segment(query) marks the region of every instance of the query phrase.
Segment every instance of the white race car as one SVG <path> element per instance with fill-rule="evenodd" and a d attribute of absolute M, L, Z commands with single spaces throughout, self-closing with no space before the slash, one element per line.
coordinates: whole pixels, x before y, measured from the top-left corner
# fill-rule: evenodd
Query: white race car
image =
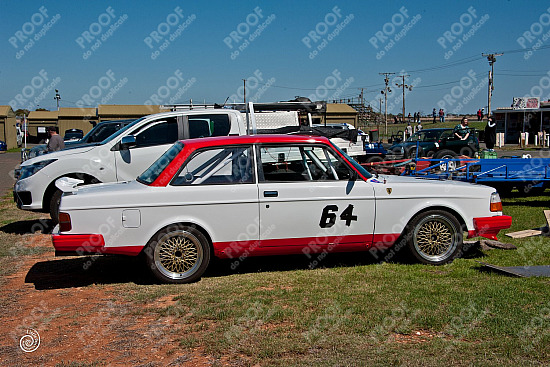
<path fill-rule="evenodd" d="M 252 256 L 329 252 L 362 251 L 385 249 L 397 243 L 422 263 L 438 265 L 448 263 L 462 253 L 464 231 L 469 237 L 480 236 L 496 239 L 497 232 L 511 226 L 511 217 L 502 215 L 502 205 L 498 194 L 490 187 L 465 183 L 394 176 L 374 177 L 325 138 L 293 135 L 258 135 L 184 140 L 176 143 L 135 181 L 100 184 L 78 187 L 79 180 L 68 178 L 59 179 L 56 184 L 63 192 L 60 209 L 59 226 L 53 236 L 53 244 L 58 255 L 95 253 L 106 254 L 144 255 L 148 266 L 159 280 L 172 283 L 185 283 L 198 280 L 209 264 L 211 257 L 243 259 Z"/>

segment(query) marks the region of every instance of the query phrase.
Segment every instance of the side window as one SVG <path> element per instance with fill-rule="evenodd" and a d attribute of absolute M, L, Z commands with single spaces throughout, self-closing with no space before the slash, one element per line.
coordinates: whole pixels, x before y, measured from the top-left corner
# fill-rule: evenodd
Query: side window
<path fill-rule="evenodd" d="M 204 115 L 190 115 L 188 119 L 189 123 L 189 138 L 195 138 L 215 136 L 225 136 L 229 135 L 230 129 L 230 124 L 229 115 L 225 114 L 206 114 Z"/>
<path fill-rule="evenodd" d="M 189 185 L 222 184 L 233 184 L 254 183 L 253 164 L 253 160 L 250 147 L 227 147 L 223 148 L 216 148 L 199 151 L 187 162 L 178 175 L 173 181 L 171 185 Z"/>
<path fill-rule="evenodd" d="M 263 174 L 263 180 L 267 182 L 285 182 L 308 181 L 323 181 L 346 180 L 350 178 L 350 170 L 345 162 L 336 157 L 331 151 L 324 147 L 306 146 L 276 147 L 261 146 L 260 149 L 260 156 Z"/>
<path fill-rule="evenodd" d="M 178 140 L 178 131 L 177 118 L 173 117 L 157 121 L 154 122 L 136 135 L 136 147 L 144 147 L 168 144 L 172 144 Z"/>

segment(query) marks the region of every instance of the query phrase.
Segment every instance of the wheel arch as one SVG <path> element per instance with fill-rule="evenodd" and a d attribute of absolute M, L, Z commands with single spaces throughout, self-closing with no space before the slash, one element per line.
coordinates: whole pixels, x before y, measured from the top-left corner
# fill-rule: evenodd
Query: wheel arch
<path fill-rule="evenodd" d="M 167 224 L 165 223 L 160 226 L 157 230 L 148 237 L 147 244 L 143 248 L 140 254 L 143 254 L 146 250 L 148 246 L 147 245 L 158 233 L 172 226 L 186 226 L 191 227 L 197 230 L 203 234 L 207 240 L 211 251 L 212 255 L 214 254 L 213 242 L 212 237 L 209 232 L 205 227 L 200 224 L 193 221 L 187 220 L 176 220 L 172 222 Z"/>
<path fill-rule="evenodd" d="M 467 230 L 468 227 L 464 218 L 463 215 L 453 208 L 448 206 L 440 205 L 435 205 L 431 206 L 428 206 L 421 209 L 411 216 L 403 230 L 402 234 L 406 234 L 405 233 L 410 223 L 413 219 L 419 215 L 428 211 L 435 210 L 439 210 L 447 212 L 453 215 L 458 221 L 462 227 L 462 228 Z"/>
<path fill-rule="evenodd" d="M 64 177 L 68 177 L 77 179 L 81 179 L 85 181 L 85 184 L 100 183 L 102 182 L 95 177 L 89 174 L 83 173 L 70 173 L 68 174 L 64 174 L 56 178 L 50 182 L 45 191 L 42 200 L 42 205 L 43 211 L 48 212 L 50 209 L 50 200 L 53 194 L 56 190 L 55 182 L 60 178 Z"/>

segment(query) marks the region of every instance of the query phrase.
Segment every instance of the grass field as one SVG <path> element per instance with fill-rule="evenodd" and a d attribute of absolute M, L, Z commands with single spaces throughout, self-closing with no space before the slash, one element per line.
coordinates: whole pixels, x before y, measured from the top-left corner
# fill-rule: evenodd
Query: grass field
<path fill-rule="evenodd" d="M 380 261 L 368 253 L 332 254 L 320 260 L 317 267 L 310 269 L 311 260 L 304 256 L 286 256 L 247 259 L 233 271 L 229 261 L 216 261 L 201 281 L 188 285 L 160 285 L 144 282 L 134 259 L 97 260 L 92 273 L 128 272 L 123 281 L 115 281 L 110 297 L 127 305 L 131 316 L 149 315 L 153 319 L 170 318 L 180 328 L 163 336 L 179 351 L 198 351 L 213 358 L 213 365 L 328 366 L 380 365 L 433 366 L 541 366 L 550 364 L 550 278 L 515 278 L 483 270 L 475 260 L 506 266 L 550 264 L 550 237 L 539 237 L 513 240 L 501 235 L 500 239 L 517 245 L 517 250 L 471 251 L 451 264 L 438 267 Z M 17 211 L 8 197 L 3 197 L 0 207 L 3 224 L 0 234 L 0 261 L 3 276 L 14 271 L 10 266 L 18 256 L 26 256 L 28 252 L 12 251 L 14 243 L 29 235 L 4 233 L 5 229 L 36 218 L 36 214 Z M 504 213 L 513 216 L 513 226 L 507 232 L 538 227 L 546 223 L 542 210 L 548 208 L 548 196 L 521 198 L 504 199 Z M 78 288 L 67 288 L 67 297 L 77 297 Z M 95 365 L 110 365 L 99 354 Z M 130 340 L 131 345 L 139 345 L 139 339 Z M 58 365 L 89 365 L 76 362 Z"/>

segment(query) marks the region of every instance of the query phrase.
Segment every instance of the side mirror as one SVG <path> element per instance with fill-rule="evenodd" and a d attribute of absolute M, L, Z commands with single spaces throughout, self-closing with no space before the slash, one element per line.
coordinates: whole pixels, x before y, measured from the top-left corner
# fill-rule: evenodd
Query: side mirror
<path fill-rule="evenodd" d="M 120 144 L 120 150 L 126 150 L 136 145 L 136 140 L 134 136 L 133 135 L 129 135 L 122 138 Z"/>

